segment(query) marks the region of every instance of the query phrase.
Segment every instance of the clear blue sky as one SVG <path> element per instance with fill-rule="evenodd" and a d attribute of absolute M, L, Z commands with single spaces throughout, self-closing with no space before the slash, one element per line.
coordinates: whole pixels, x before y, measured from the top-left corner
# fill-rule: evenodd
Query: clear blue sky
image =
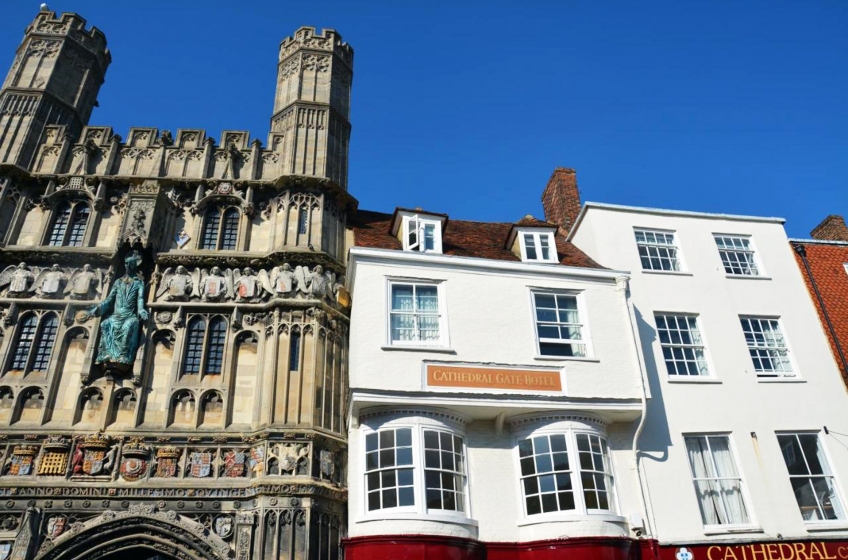
<path fill-rule="evenodd" d="M 129 126 L 153 126 L 165 129 L 200 127 L 218 140 L 224 129 L 247 130 L 265 142 L 272 108 L 278 43 L 301 25 L 335 28 L 355 49 L 349 189 L 363 208 L 390 211 L 396 206 L 419 206 L 464 220 L 513 221 L 528 213 L 541 217 L 540 194 L 554 166 L 575 167 L 585 200 L 666 208 L 786 217 L 790 236 L 804 236 L 828 213 L 848 214 L 848 2 L 841 0 L 650 1 L 509 1 L 256 1 L 106 2 L 65 0 L 48 2 L 52 10 L 77 12 L 106 33 L 113 58 L 91 124 L 108 124 L 125 137 Z M 0 1 L 0 69 L 8 69 L 24 28 L 35 15 L 40 2 Z"/>

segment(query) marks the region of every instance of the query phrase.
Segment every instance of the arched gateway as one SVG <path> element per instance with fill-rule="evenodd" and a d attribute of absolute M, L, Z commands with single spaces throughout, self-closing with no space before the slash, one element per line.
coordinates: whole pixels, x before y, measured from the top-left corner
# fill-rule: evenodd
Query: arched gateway
<path fill-rule="evenodd" d="M 226 560 L 234 557 L 229 545 L 202 525 L 179 515 L 174 511 L 159 512 L 152 506 L 139 505 L 122 512 L 107 511 L 102 515 L 85 523 L 70 528 L 54 541 L 45 543 L 35 556 L 36 560 L 146 560 L 150 559 L 201 560 Z"/>

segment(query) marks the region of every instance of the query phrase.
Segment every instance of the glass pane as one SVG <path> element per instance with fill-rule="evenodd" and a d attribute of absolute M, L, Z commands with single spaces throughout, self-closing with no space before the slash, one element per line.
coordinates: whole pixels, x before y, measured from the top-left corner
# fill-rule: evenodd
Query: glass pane
<path fill-rule="evenodd" d="M 414 506 L 414 489 L 410 487 L 406 488 L 399 488 L 399 506 Z"/>
<path fill-rule="evenodd" d="M 411 429 L 396 429 L 397 446 L 411 446 Z"/>

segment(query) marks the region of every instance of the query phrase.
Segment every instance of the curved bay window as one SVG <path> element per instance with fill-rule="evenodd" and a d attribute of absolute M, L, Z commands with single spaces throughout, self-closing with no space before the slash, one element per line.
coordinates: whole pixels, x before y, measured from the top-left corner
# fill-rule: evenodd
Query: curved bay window
<path fill-rule="evenodd" d="M 211 250 L 235 250 L 237 247 L 240 212 L 236 207 L 211 207 L 206 211 L 200 241 L 200 249 Z"/>
<path fill-rule="evenodd" d="M 604 434 L 593 425 L 582 420 L 563 419 L 522 433 L 516 440 L 518 454 L 519 480 L 526 516 L 531 516 L 562 513 L 591 514 L 602 513 L 616 513 L 612 471 L 607 444 Z"/>
<path fill-rule="evenodd" d="M 53 348 L 56 340 L 59 326 L 59 320 L 55 313 L 50 313 L 42 316 L 40 322 L 38 316 L 30 312 L 19 321 L 15 345 L 6 371 L 15 371 L 22 372 L 26 375 L 32 372 L 46 372 L 49 366 Z"/>
<path fill-rule="evenodd" d="M 79 247 L 83 245 L 84 238 L 90 215 L 89 205 L 85 202 L 62 201 L 55 208 L 53 222 L 46 243 L 51 246 L 64 246 Z"/>
<path fill-rule="evenodd" d="M 227 325 L 223 318 L 216 316 L 208 322 L 202 317 L 195 317 L 189 321 L 186 337 L 186 348 L 183 362 L 182 375 L 220 375 L 223 370 L 223 359 Z"/>

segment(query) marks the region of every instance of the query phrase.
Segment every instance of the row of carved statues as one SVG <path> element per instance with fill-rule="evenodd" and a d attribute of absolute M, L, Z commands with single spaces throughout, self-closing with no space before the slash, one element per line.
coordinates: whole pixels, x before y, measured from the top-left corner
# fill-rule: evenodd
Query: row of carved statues
<path fill-rule="evenodd" d="M 150 478 L 160 479 L 177 478 L 241 478 L 268 475 L 296 476 L 310 474 L 310 449 L 312 444 L 308 442 L 271 442 L 250 447 L 223 447 L 162 445 L 155 448 L 144 443 L 141 438 L 133 438 L 122 444 L 101 434 L 74 439 L 62 436 L 52 436 L 41 446 L 30 444 L 10 445 L 6 454 L 0 447 L 0 476 L 44 476 L 120 478 L 128 483 Z M 335 452 L 322 448 L 315 459 L 319 461 L 318 469 L 321 478 L 338 483 L 337 457 Z"/>
<path fill-rule="evenodd" d="M 312 297 L 333 300 L 342 285 L 337 282 L 336 274 L 318 265 L 311 269 L 304 266 L 293 267 L 286 262 L 269 270 L 255 270 L 250 267 L 229 269 L 214 266 L 209 269 L 196 268 L 190 271 L 184 266 L 168 267 L 162 273 L 155 294 L 155 300 L 174 301 L 186 301 L 197 300 L 214 302 L 229 301 L 257 303 L 275 297 Z M 96 300 L 100 298 L 115 277 L 112 267 L 105 271 L 86 264 L 79 268 L 62 268 L 58 263 L 48 267 L 30 267 L 25 262 L 5 268 L 0 274 L 0 289 L 6 297 L 21 298 L 35 296 L 50 299 Z"/>

